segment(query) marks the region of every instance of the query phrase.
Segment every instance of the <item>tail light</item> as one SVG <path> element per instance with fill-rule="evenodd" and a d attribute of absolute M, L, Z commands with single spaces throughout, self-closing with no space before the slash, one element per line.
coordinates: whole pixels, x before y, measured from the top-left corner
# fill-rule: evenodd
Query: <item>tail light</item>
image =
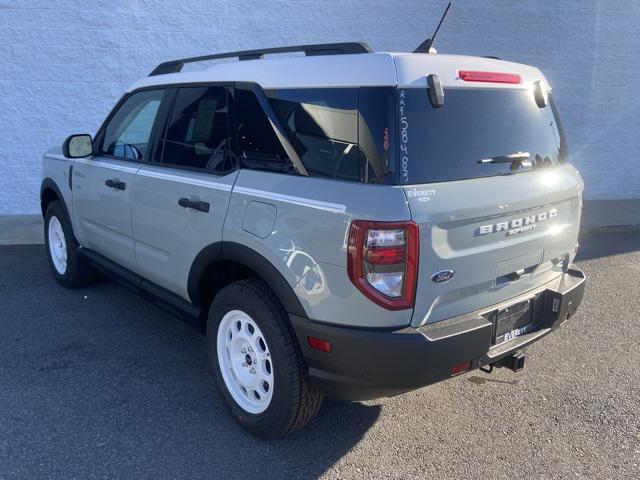
<path fill-rule="evenodd" d="M 471 71 L 467 70 L 460 70 L 458 74 L 461 80 L 466 81 L 481 82 L 498 83 L 517 84 L 521 83 L 521 76 L 517 74 L 496 72 Z"/>
<path fill-rule="evenodd" d="M 350 225 L 348 244 L 348 273 L 351 280 L 360 291 L 377 304 L 389 310 L 399 310 L 414 307 L 418 262 L 418 225 L 413 222 L 374 222 L 355 220 Z"/>

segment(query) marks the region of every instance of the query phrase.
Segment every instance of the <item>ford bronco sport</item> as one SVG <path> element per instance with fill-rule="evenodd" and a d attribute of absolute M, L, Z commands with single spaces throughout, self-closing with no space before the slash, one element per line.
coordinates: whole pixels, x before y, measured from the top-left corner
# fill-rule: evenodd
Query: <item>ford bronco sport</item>
<path fill-rule="evenodd" d="M 507 367 L 516 371 L 523 366 L 522 348 L 550 333 L 573 315 L 582 299 L 585 277 L 572 263 L 577 247 L 583 181 L 568 160 L 565 140 L 550 87 L 538 68 L 491 58 L 418 53 L 374 53 L 363 43 L 346 43 L 238 52 L 166 62 L 129 89 L 94 136 L 74 135 L 44 156 L 41 201 L 49 263 L 57 282 L 71 289 L 87 282 L 95 269 L 121 280 L 161 306 L 206 331 L 215 381 L 234 418 L 245 428 L 258 436 L 275 437 L 299 428 L 314 418 L 324 395 L 354 400 L 396 395 L 479 368 Z M 202 71 L 181 72 L 184 64 L 237 56 L 238 62 L 219 62 Z M 263 59 L 266 54 L 295 52 L 306 54 Z"/>

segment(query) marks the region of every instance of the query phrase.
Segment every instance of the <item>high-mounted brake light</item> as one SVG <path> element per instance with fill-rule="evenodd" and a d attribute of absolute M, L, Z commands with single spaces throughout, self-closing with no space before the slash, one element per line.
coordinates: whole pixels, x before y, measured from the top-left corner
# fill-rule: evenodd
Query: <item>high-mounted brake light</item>
<path fill-rule="evenodd" d="M 349 277 L 356 287 L 372 301 L 389 310 L 398 310 L 414 307 L 418 262 L 418 225 L 413 222 L 374 222 L 355 220 L 350 225 L 347 254 Z"/>
<path fill-rule="evenodd" d="M 521 76 L 517 74 L 508 73 L 492 72 L 476 71 L 460 70 L 458 73 L 460 79 L 464 81 L 477 82 L 502 83 L 511 84 L 517 84 L 521 83 Z"/>

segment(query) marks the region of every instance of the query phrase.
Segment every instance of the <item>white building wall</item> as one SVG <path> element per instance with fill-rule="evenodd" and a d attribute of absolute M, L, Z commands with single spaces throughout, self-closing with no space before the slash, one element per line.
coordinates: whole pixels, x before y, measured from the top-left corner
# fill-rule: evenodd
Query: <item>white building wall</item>
<path fill-rule="evenodd" d="M 93 132 L 127 87 L 158 64 L 168 59 L 226 51 L 293 44 L 363 40 L 377 50 L 411 50 L 431 34 L 446 1 L 269 0 L 258 1 L 214 0 L 0 0 L 0 215 L 37 213 L 41 154 L 49 147 L 60 144 L 69 133 Z M 573 159 L 586 180 L 586 198 L 593 199 L 640 197 L 640 95 L 636 92 L 637 74 L 640 69 L 640 2 L 636 0 L 457 0 L 435 44 L 441 52 L 496 56 L 541 67 L 551 82 L 561 110 Z"/>

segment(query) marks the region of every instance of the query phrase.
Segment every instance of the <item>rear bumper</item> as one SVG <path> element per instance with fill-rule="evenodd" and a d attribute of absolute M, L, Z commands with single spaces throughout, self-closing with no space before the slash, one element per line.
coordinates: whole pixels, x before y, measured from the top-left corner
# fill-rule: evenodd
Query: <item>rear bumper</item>
<path fill-rule="evenodd" d="M 454 366 L 470 361 L 472 369 L 491 364 L 538 340 L 560 326 L 574 314 L 582 300 L 585 284 L 585 274 L 575 266 L 571 266 L 567 272 L 549 284 L 503 303 L 472 313 L 416 328 L 408 327 L 397 330 L 365 329 L 334 326 L 291 315 L 291 322 L 309 368 L 309 376 L 313 384 L 328 396 L 351 400 L 364 400 L 399 394 L 450 378 Z M 531 301 L 533 323 L 525 334 L 498 344 L 494 342 L 497 311 L 502 307 L 527 300 Z M 309 348 L 307 336 L 331 341 L 332 350 L 329 354 Z"/>

